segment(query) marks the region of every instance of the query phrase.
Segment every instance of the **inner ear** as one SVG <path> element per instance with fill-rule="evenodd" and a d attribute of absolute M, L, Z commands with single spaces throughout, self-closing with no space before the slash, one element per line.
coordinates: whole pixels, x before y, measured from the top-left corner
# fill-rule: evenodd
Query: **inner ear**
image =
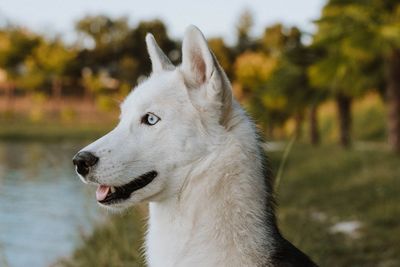
<path fill-rule="evenodd" d="M 202 84 L 206 82 L 206 64 L 203 59 L 201 53 L 199 51 L 195 53 L 194 52 L 192 62 L 193 64 L 192 71 L 197 73 L 198 74 L 194 76 L 197 78 L 196 82 L 200 84 Z"/>
<path fill-rule="evenodd" d="M 185 78 L 189 83 L 199 86 L 209 81 L 210 78 L 213 71 L 214 65 L 213 57 L 208 47 L 207 42 L 202 33 L 194 26 L 189 26 L 185 34 L 182 46 L 182 67 Z"/>

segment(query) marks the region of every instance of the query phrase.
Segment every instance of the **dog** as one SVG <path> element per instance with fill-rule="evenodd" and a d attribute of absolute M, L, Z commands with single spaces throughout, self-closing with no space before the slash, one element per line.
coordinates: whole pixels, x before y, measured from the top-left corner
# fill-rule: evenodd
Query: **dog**
<path fill-rule="evenodd" d="M 122 104 L 119 124 L 109 133 L 81 150 L 73 159 L 78 175 L 84 183 L 97 185 L 96 198 L 100 205 L 111 210 L 125 209 L 141 202 L 149 202 L 148 229 L 145 244 L 145 253 L 148 266 L 161 267 L 268 266 L 278 267 L 301 266 L 316 266 L 307 256 L 282 237 L 276 223 L 273 194 L 273 180 L 256 127 L 232 95 L 231 85 L 213 53 L 209 49 L 206 39 L 197 27 L 189 26 L 185 33 L 182 45 L 182 65 L 174 66 L 160 48 L 151 34 L 147 34 L 146 42 L 152 65 L 152 74 L 131 92 Z"/>

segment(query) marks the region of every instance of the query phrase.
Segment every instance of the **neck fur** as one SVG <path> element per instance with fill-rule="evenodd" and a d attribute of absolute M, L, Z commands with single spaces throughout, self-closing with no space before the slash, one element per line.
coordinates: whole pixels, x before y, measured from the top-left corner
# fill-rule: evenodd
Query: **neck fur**
<path fill-rule="evenodd" d="M 209 155 L 190 170 L 187 181 L 178 197 L 160 202 L 152 202 L 149 206 L 150 215 L 146 246 L 147 261 L 150 267 L 189 266 L 268 266 L 269 259 L 272 254 L 278 232 L 275 221 L 272 192 L 272 178 L 265 166 L 265 159 L 263 151 L 257 138 L 255 127 L 240 108 L 236 110 L 227 128 L 230 135 Z"/>

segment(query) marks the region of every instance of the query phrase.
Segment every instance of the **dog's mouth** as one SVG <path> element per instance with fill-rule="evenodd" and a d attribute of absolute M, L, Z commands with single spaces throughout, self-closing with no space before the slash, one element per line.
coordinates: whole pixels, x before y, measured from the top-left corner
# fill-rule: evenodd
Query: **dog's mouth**
<path fill-rule="evenodd" d="M 117 186 L 99 185 L 96 192 L 96 198 L 98 202 L 104 205 L 109 205 L 118 203 L 123 201 L 129 198 L 133 192 L 143 188 L 153 181 L 158 174 L 156 171 L 150 171 L 134 179 L 130 182 L 126 184 L 121 186 Z"/>

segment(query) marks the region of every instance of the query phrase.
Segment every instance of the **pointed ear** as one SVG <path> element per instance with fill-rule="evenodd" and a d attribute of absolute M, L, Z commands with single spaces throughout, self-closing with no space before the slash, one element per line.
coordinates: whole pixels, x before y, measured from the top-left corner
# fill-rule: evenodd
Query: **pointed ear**
<path fill-rule="evenodd" d="M 155 40 L 153 35 L 149 32 L 146 36 L 146 42 L 148 53 L 149 53 L 152 65 L 152 71 L 154 72 L 158 72 L 162 70 L 172 70 L 175 68 L 174 66 L 158 45 Z"/>
<path fill-rule="evenodd" d="M 210 79 L 212 73 L 214 68 L 214 64 L 212 55 L 208 47 L 206 39 L 198 28 L 192 25 L 188 27 L 185 33 L 182 46 L 182 67 L 186 80 L 191 84 L 198 86 L 203 84 Z"/>
<path fill-rule="evenodd" d="M 220 116 L 220 123 L 225 125 L 229 117 L 232 107 L 232 91 L 231 86 L 227 77 L 221 66 L 219 64 L 215 56 L 209 49 L 206 39 L 198 28 L 192 25 L 188 27 L 185 33 L 182 46 L 182 71 L 184 75 L 185 82 L 191 87 L 197 88 L 203 85 L 206 85 L 206 93 L 208 100 L 218 105 Z"/>

